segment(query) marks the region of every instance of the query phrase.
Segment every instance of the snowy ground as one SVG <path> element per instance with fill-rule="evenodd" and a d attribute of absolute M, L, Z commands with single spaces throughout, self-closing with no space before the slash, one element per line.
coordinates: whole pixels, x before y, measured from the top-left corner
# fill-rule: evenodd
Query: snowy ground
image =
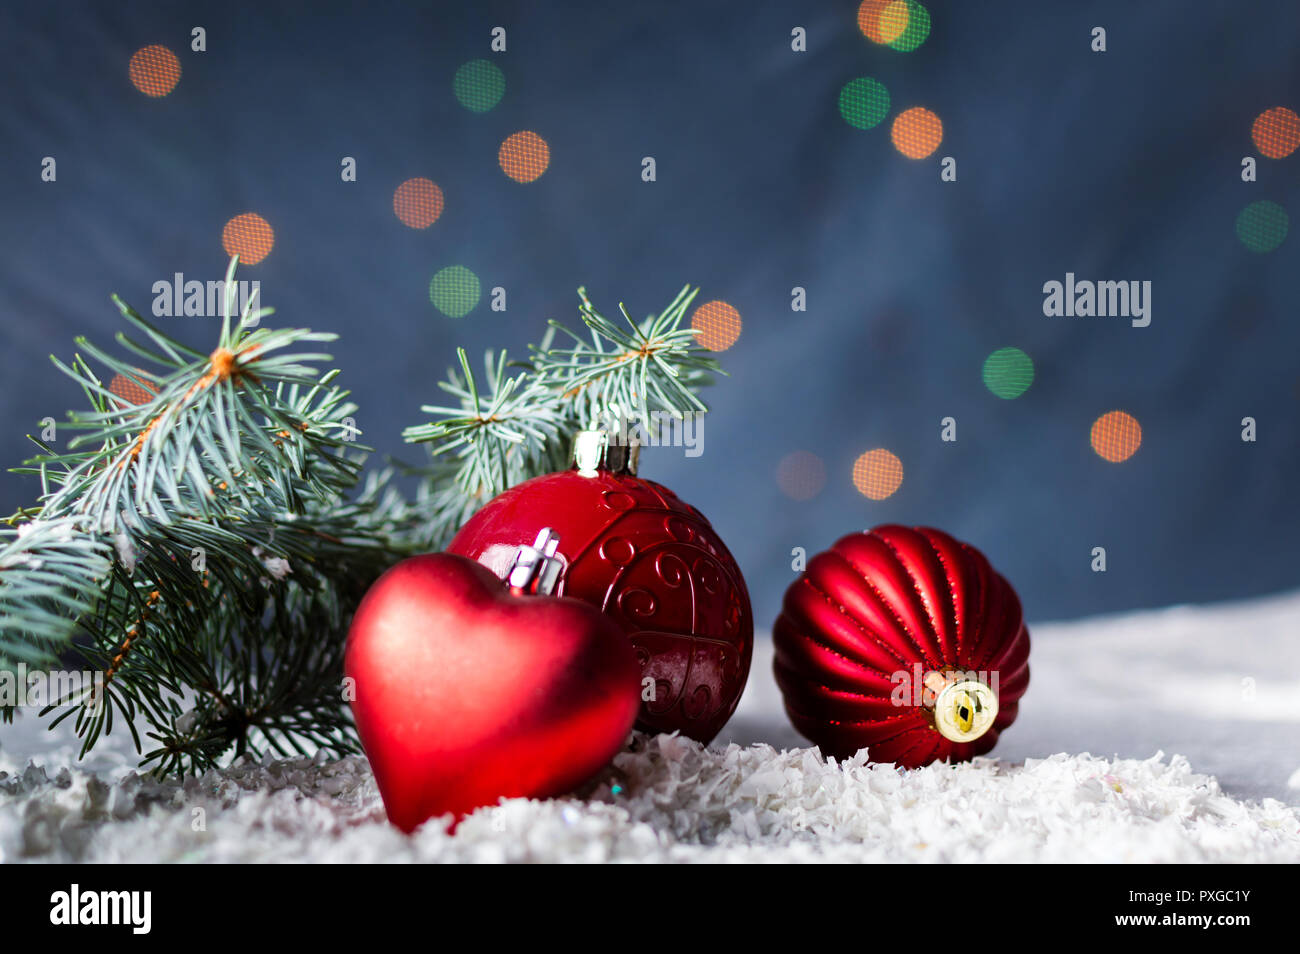
<path fill-rule="evenodd" d="M 118 738 L 77 768 L 65 736 L 46 734 L 31 718 L 0 730 L 0 860 L 173 861 L 1251 861 L 1300 862 L 1300 593 L 1236 604 L 1167 610 L 1033 628 L 1032 682 L 1017 721 L 988 760 L 905 772 L 856 760 L 827 764 L 788 726 L 770 672 L 770 646 L 760 643 L 742 708 L 709 750 L 675 737 L 640 738 L 578 797 L 542 802 L 514 801 L 475 813 L 451 836 L 432 824 L 407 838 L 388 825 L 364 759 L 249 762 L 182 783 L 159 783 L 130 773 L 131 755 Z"/>

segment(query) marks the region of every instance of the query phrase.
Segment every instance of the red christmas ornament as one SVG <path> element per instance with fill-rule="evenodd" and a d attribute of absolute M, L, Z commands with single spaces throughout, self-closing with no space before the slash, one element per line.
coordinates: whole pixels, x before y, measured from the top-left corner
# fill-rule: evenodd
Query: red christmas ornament
<path fill-rule="evenodd" d="M 645 688 L 637 727 L 650 732 L 678 732 L 707 744 L 735 711 L 747 678 L 752 655 L 753 625 L 749 596 L 738 565 L 706 518 L 663 486 L 632 475 L 636 448 L 605 447 L 602 432 L 586 431 L 579 435 L 577 468 L 528 480 L 497 496 L 468 521 L 451 542 L 448 550 L 477 560 L 503 576 L 518 546 L 532 542 L 543 527 L 554 527 L 561 541 L 556 557 L 562 563 L 556 593 L 589 601 L 622 625 L 636 651 Z"/>
<path fill-rule="evenodd" d="M 549 797 L 571 790 L 601 769 L 626 741 L 640 704 L 639 666 L 621 630 L 602 614 L 578 600 L 523 595 L 474 562 L 448 553 L 409 558 L 387 571 L 366 593 L 351 624 L 346 650 L 345 673 L 356 682 L 352 712 L 391 822 L 408 833 L 434 815 L 464 814 L 505 797 Z"/>
<path fill-rule="evenodd" d="M 916 767 L 938 760 L 964 761 L 989 751 L 1014 719 L 1028 682 L 1029 636 L 1016 592 L 977 549 L 935 529 L 888 526 L 842 537 L 830 550 L 817 555 L 786 593 L 781 613 L 774 627 L 775 675 L 794 726 L 829 756 L 846 757 L 867 746 L 872 760 Z"/>

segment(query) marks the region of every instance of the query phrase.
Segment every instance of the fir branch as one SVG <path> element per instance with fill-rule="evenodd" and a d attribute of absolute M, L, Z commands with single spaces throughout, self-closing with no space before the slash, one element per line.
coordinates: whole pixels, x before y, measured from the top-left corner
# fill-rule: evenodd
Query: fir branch
<path fill-rule="evenodd" d="M 694 391 L 712 382 L 709 375 L 720 367 L 704 348 L 695 344 L 696 330 L 680 325 L 699 290 L 685 286 L 665 310 L 637 325 L 621 302 L 619 308 L 627 325 L 626 329 L 602 315 L 591 303 L 583 287 L 578 290 L 581 303 L 579 313 L 590 333 L 590 343 L 554 320 L 549 324 L 574 342 L 571 348 L 535 348 L 534 368 L 542 375 L 568 389 L 562 394 L 584 393 L 593 422 L 606 415 L 636 415 L 646 420 L 653 409 L 680 415 L 708 409 Z"/>
<path fill-rule="evenodd" d="M 78 338 L 79 355 L 55 365 L 79 385 L 91 406 L 62 426 L 78 434 L 63 451 L 37 440 L 41 452 L 20 469 L 41 478 L 40 507 L 19 510 L 0 531 L 0 666 L 22 662 L 51 667 L 71 661 L 99 672 L 99 686 L 80 685 L 42 710 L 54 727 L 67 722 L 82 740 L 83 755 L 117 725 L 130 731 L 147 764 L 164 773 L 202 771 L 230 752 L 305 751 L 323 745 L 338 753 L 356 749 L 340 687 L 344 632 L 365 587 L 404 551 L 391 494 L 380 518 L 378 490 L 351 500 L 368 449 L 352 442 L 355 407 L 335 382 L 336 371 L 320 376 L 313 363 L 329 356 L 296 350 L 303 344 L 330 341 L 334 335 L 260 327 L 266 308 L 232 315 L 235 261 L 231 260 L 221 332 L 208 355 L 195 351 L 155 329 L 115 297 L 133 336 L 118 334 L 118 343 L 145 369 Z M 140 383 L 150 399 L 132 406 L 106 389 L 88 360 Z"/>
<path fill-rule="evenodd" d="M 553 319 L 544 340 L 531 348 L 531 362 L 511 366 L 505 354 L 487 354 L 482 385 L 476 380 L 463 349 L 458 350 L 460 370 L 452 369 L 439 387 L 457 400 L 455 405 L 425 405 L 420 409 L 434 419 L 408 428 L 402 434 L 409 443 L 428 443 L 435 465 L 425 476 L 409 514 L 428 530 L 432 544 L 440 547 L 476 508 L 500 492 L 528 478 L 567 467 L 572 441 L 581 428 L 613 425 L 619 418 L 647 421 L 653 412 L 666 412 L 679 417 L 708 410 L 697 394 L 721 369 L 709 351 L 696 343 L 696 331 L 682 323 L 699 290 L 686 285 L 662 312 L 637 323 L 620 302 L 623 324 L 605 317 L 591 303 L 584 288 L 579 288 L 579 315 L 588 334 L 582 336 Z M 563 338 L 565 347 L 555 347 L 556 337 Z M 450 456 L 452 465 L 436 466 Z"/>
<path fill-rule="evenodd" d="M 439 386 L 459 401 L 458 407 L 423 405 L 421 411 L 442 417 L 439 421 L 407 428 L 403 435 L 409 442 L 434 441 L 433 455 L 455 454 L 461 463 L 454 480 L 464 493 L 473 496 L 481 487 L 508 487 L 539 466 L 548 448 L 559 436 L 564 417 L 549 388 L 538 378 L 525 372 L 507 376 L 507 355 L 503 350 L 496 359 L 490 350 L 485 358 L 485 389 L 480 391 L 463 348 L 457 351 L 464 377 L 453 372 Z"/>
<path fill-rule="evenodd" d="M 78 338 L 78 355 L 54 364 L 83 390 L 89 410 L 72 413 L 63 428 L 77 435 L 63 448 L 34 438 L 40 452 L 19 470 L 40 479 L 39 502 L 0 521 L 0 666 L 88 665 L 102 676 L 97 685 L 76 687 L 41 711 L 53 728 L 66 724 L 82 741 L 83 755 L 116 727 L 130 732 L 145 765 L 160 773 L 200 772 L 233 753 L 355 752 L 357 739 L 340 688 L 344 632 L 368 584 L 400 556 L 440 546 L 489 497 L 529 477 L 565 467 L 575 432 L 608 414 L 689 413 L 705 409 L 696 393 L 719 367 L 682 321 L 695 293 L 686 287 L 662 313 L 636 324 L 620 305 L 627 327 L 603 317 L 580 290 L 583 337 L 554 322 L 528 363 L 514 365 L 491 351 L 478 378 L 464 353 L 441 387 L 450 401 L 423 407 L 433 420 L 406 430 L 407 441 L 427 443 L 432 451 L 425 465 L 363 472 L 368 448 L 355 443 L 354 406 L 332 372 L 319 375 L 314 364 L 329 357 L 297 349 L 335 338 L 305 330 L 261 327 L 269 312 L 250 303 L 235 316 L 232 259 L 220 334 L 208 353 L 190 348 L 153 327 L 115 296 L 128 330 L 115 336 L 127 359 Z M 109 391 L 92 364 L 137 383 L 148 399 L 135 406 Z M 394 483 L 399 476 L 417 477 L 416 496 L 407 500 Z"/>

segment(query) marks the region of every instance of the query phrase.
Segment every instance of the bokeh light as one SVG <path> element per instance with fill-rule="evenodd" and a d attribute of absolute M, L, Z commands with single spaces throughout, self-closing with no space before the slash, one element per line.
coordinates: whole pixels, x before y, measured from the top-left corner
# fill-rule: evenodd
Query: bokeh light
<path fill-rule="evenodd" d="M 133 405 L 139 405 L 144 404 L 151 400 L 156 391 L 152 385 L 142 379 L 133 378 L 119 373 L 114 375 L 109 385 L 108 390 L 123 401 Z"/>
<path fill-rule="evenodd" d="M 169 48 L 159 45 L 152 45 L 141 48 L 129 60 L 129 77 L 134 86 L 143 93 L 154 98 L 160 98 L 170 93 L 178 83 L 181 75 L 181 68 L 179 60 Z"/>
<path fill-rule="evenodd" d="M 932 154 L 940 145 L 943 135 L 942 122 L 936 114 L 924 107 L 913 107 L 899 114 L 894 120 L 891 131 L 891 138 L 896 149 L 905 156 L 914 159 L 922 159 Z"/>
<path fill-rule="evenodd" d="M 435 274 L 430 283 L 429 292 L 430 300 L 437 309 L 448 317 L 461 318 L 470 313 L 478 303 L 481 292 L 480 282 L 474 272 L 461 265 L 452 265 L 442 269 Z"/>
<path fill-rule="evenodd" d="M 1238 238 L 1251 251 L 1265 253 L 1273 251 L 1285 240 L 1289 230 L 1289 216 L 1283 207 L 1270 200 L 1260 200 L 1247 205 L 1237 217 L 1235 228 Z"/>
<path fill-rule="evenodd" d="M 258 214 L 249 212 L 235 216 L 226 223 L 222 235 L 222 243 L 227 255 L 238 255 L 242 264 L 255 265 L 262 261 L 271 251 L 274 245 L 274 233 L 267 221 Z"/>
<path fill-rule="evenodd" d="M 882 500 L 892 495 L 901 485 L 903 478 L 903 467 L 900 459 L 887 449 L 877 448 L 864 453 L 857 458 L 853 467 L 853 483 L 860 493 L 873 500 Z"/>
<path fill-rule="evenodd" d="M 1121 462 L 1131 457 L 1140 447 L 1142 438 L 1140 425 L 1132 415 L 1120 410 L 1114 410 L 1100 416 L 1092 425 L 1090 437 L 1091 445 L 1097 454 L 1108 461 Z"/>
<path fill-rule="evenodd" d="M 872 42 L 882 45 L 891 43 L 904 34 L 908 27 L 909 7 L 906 0 L 863 0 L 859 7 L 857 16 L 859 29 Z"/>
<path fill-rule="evenodd" d="M 700 332 L 696 337 L 696 341 L 702 346 L 713 351 L 722 351 L 731 347 L 736 341 L 741 333 L 742 323 L 740 315 L 736 308 L 726 302 L 714 300 L 699 306 L 692 315 L 691 326 Z"/>
<path fill-rule="evenodd" d="M 1014 399 L 1023 394 L 1032 384 L 1034 377 L 1034 368 L 1032 360 L 1024 351 L 1014 347 L 1006 347 L 995 351 L 986 358 L 983 367 L 983 379 L 985 384 L 994 395 L 1004 399 Z"/>
<path fill-rule="evenodd" d="M 907 10 L 905 28 L 886 44 L 893 49 L 903 52 L 911 52 L 920 46 L 929 36 L 931 25 L 931 20 L 927 9 L 916 0 L 906 0 L 905 5 Z M 882 19 L 891 16 L 888 8 Z M 894 14 L 890 24 L 896 21 L 898 15 Z M 889 7 L 896 7 L 898 0 Z"/>
<path fill-rule="evenodd" d="M 437 184 L 426 178 L 416 177 L 407 180 L 399 185 L 393 195 L 393 208 L 396 215 L 404 224 L 413 229 L 424 229 L 434 223 L 442 213 L 444 206 L 443 193 Z"/>
<path fill-rule="evenodd" d="M 492 109 L 501 99 L 505 90 L 505 79 L 503 73 L 494 63 L 484 59 L 476 59 L 463 64 L 456 72 L 453 81 L 453 91 L 460 104 L 470 111 L 482 113 Z"/>
<path fill-rule="evenodd" d="M 521 183 L 533 182 L 544 173 L 549 165 L 550 155 L 548 144 L 541 136 L 531 130 L 524 130 L 511 135 L 501 144 L 498 157 L 500 166 L 507 176 Z"/>
<path fill-rule="evenodd" d="M 1274 107 L 1260 114 L 1252 124 L 1251 137 L 1261 154 L 1269 158 L 1278 159 L 1287 157 L 1300 146 L 1300 116 L 1287 107 Z"/>
<path fill-rule="evenodd" d="M 839 111 L 846 122 L 859 129 L 867 129 L 878 125 L 888 113 L 890 106 L 890 97 L 888 91 L 881 83 L 870 77 L 859 77 L 845 84 L 839 94 L 838 105 Z"/>
<path fill-rule="evenodd" d="M 824 488 L 826 476 L 824 464 L 821 458 L 807 451 L 799 450 L 786 455 L 779 461 L 776 473 L 776 479 L 778 486 L 787 497 L 797 501 L 806 501 L 816 496 Z"/>

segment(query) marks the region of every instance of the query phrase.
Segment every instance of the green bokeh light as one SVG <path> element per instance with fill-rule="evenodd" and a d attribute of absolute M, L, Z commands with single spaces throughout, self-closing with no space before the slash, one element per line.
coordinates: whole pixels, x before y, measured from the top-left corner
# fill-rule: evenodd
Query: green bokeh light
<path fill-rule="evenodd" d="M 908 24 L 906 28 L 901 34 L 888 44 L 893 49 L 904 52 L 911 52 L 921 45 L 928 37 L 931 26 L 930 16 L 927 9 L 916 0 L 907 0 L 908 14 Z"/>
<path fill-rule="evenodd" d="M 481 289 L 478 277 L 466 267 L 458 265 L 444 267 L 434 275 L 430 283 L 429 292 L 430 300 L 438 310 L 448 317 L 460 318 L 465 316 L 474 309 L 480 299 Z"/>
<path fill-rule="evenodd" d="M 983 365 L 983 379 L 985 384 L 994 395 L 1004 399 L 1013 399 L 1023 394 L 1032 384 L 1034 377 L 1034 369 L 1032 359 L 1022 350 L 1012 347 L 1006 347 L 998 350 L 989 355 Z"/>
<path fill-rule="evenodd" d="M 879 82 L 869 77 L 858 77 L 843 86 L 839 95 L 838 108 L 845 121 L 858 129 L 869 129 L 879 124 L 886 116 L 890 107 L 890 97 L 886 88 Z"/>
<path fill-rule="evenodd" d="M 1247 205 L 1237 217 L 1235 229 L 1239 239 L 1250 250 L 1261 253 L 1271 252 L 1283 242 L 1289 232 L 1289 216 L 1283 207 L 1269 200 L 1260 200 Z"/>
<path fill-rule="evenodd" d="M 483 58 L 466 62 L 457 70 L 453 82 L 454 93 L 461 105 L 474 112 L 485 112 L 493 108 L 501 99 L 505 90 L 505 80 L 502 71 L 493 63 Z"/>

